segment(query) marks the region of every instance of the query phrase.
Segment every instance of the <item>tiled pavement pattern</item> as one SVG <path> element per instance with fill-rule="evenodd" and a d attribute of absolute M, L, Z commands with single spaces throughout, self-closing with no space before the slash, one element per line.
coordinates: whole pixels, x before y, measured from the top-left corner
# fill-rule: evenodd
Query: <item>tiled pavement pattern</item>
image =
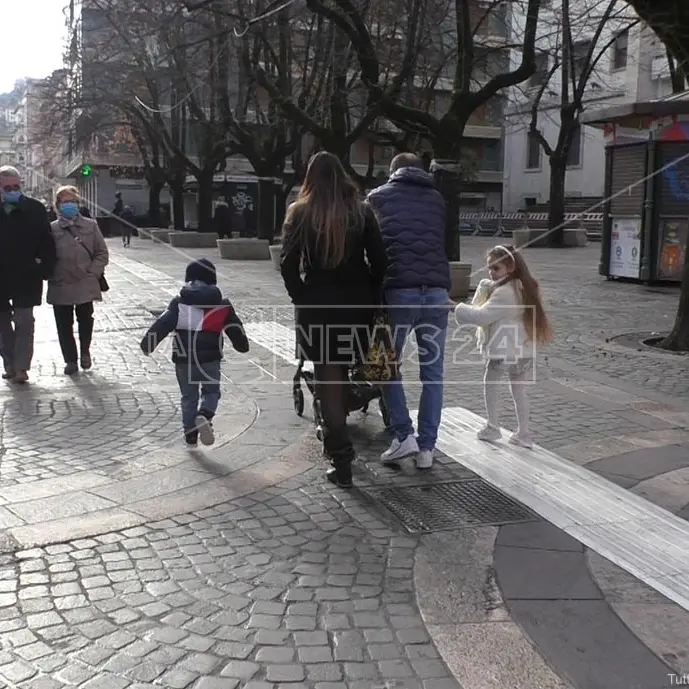
<path fill-rule="evenodd" d="M 72 685 L 88 689 L 142 689 L 155 686 L 203 689 L 271 689 L 278 687 L 329 689 L 372 689 L 376 687 L 419 689 L 457 689 L 430 640 L 416 606 L 412 582 L 413 557 L 416 540 L 398 536 L 357 502 L 346 505 L 329 494 L 311 473 L 282 486 L 194 514 L 115 533 L 5 556 L 0 566 L 0 677 L 23 689 L 55 689 Z"/>
<path fill-rule="evenodd" d="M 203 510 L 127 529 L 0 557 L 0 685 L 25 688 L 134 689 L 163 686 L 196 689 L 354 689 L 442 689 L 458 687 L 430 641 L 415 602 L 412 566 L 419 539 L 400 536 L 370 505 L 328 490 L 321 480 L 322 466 L 280 484 Z M 72 382 L 62 378 L 48 311 L 39 330 L 35 381 L 29 390 L 2 396 L 4 452 L 15 451 L 17 404 L 24 412 L 50 408 L 29 436 L 22 428 L 23 449 L 31 442 L 35 463 L 0 464 L 0 489 L 53 476 L 76 454 L 93 472 L 126 471 L 133 457 L 145 458 L 148 447 L 179 443 L 176 395 L 165 353 L 144 359 L 135 345 L 150 317 L 147 309 L 161 307 L 178 287 L 186 259 L 166 247 L 143 243 L 125 253 L 113 244 L 113 264 L 107 274 L 113 288 L 97 312 L 96 370 Z M 636 447 L 676 442 L 685 435 L 686 419 L 675 410 L 636 411 L 641 382 L 648 381 L 652 395 L 685 396 L 687 379 L 683 359 L 631 352 L 627 355 L 605 353 L 604 337 L 624 331 L 660 329 L 674 314 L 676 298 L 634 286 L 603 283 L 595 274 L 596 248 L 563 252 L 533 251 L 528 256 L 548 295 L 559 338 L 539 367 L 539 383 L 531 396 L 538 441 L 584 463 Z M 220 280 L 247 321 L 270 317 L 289 324 L 290 313 L 279 278 L 269 263 L 224 265 L 217 261 L 226 276 Z M 224 405 L 265 393 L 271 379 L 258 365 L 286 380 L 291 370 L 283 364 L 276 368 L 266 352 L 251 352 L 252 365 L 229 362 L 225 370 L 237 386 Z M 448 385 L 447 403 L 481 410 L 479 369 L 464 366 L 450 371 L 462 385 Z M 358 483 L 418 482 L 412 470 L 393 475 L 377 466 L 375 445 L 363 453 Z M 637 397 L 620 400 L 604 392 L 606 376 L 634 389 Z M 442 462 L 429 481 L 466 474 L 456 463 Z M 281 404 L 291 413 L 288 388 L 273 386 L 270 414 Z M 316 445 L 310 437 L 296 445 L 305 461 L 318 464 Z M 475 265 L 489 243 L 471 240 L 464 249 Z M 283 416 L 263 437 L 269 442 L 288 423 Z M 523 686 L 562 687 L 551 675 L 548 682 L 535 681 Z M 58 423 L 59 400 L 64 399 L 65 426 Z M 94 418 L 102 418 L 102 426 L 84 430 Z M 139 433 L 130 433 L 134 418 L 143 426 Z M 629 623 L 639 637 L 648 628 Z"/>

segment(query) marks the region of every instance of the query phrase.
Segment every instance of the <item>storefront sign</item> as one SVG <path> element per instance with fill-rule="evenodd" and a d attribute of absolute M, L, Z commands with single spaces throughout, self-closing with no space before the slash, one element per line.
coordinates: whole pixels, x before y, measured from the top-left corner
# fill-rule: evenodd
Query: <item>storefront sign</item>
<path fill-rule="evenodd" d="M 663 218 L 660 223 L 657 275 L 659 279 L 671 281 L 681 281 L 689 232 L 689 219 Z"/>
<path fill-rule="evenodd" d="M 641 218 L 614 218 L 612 224 L 611 246 L 610 251 L 609 274 L 615 277 L 639 278 L 640 270 L 641 230 Z"/>

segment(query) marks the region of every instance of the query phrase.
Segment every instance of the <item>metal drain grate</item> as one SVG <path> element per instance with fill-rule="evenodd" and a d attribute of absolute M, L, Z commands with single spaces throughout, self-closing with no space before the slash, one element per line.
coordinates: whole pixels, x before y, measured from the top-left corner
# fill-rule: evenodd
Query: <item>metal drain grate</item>
<path fill-rule="evenodd" d="M 536 516 L 527 508 L 523 506 L 481 479 L 467 479 L 463 480 L 422 485 L 398 486 L 367 490 L 368 495 L 380 503 L 397 518 L 408 532 L 415 533 L 438 531 L 477 526 L 500 525 L 535 520 Z"/>

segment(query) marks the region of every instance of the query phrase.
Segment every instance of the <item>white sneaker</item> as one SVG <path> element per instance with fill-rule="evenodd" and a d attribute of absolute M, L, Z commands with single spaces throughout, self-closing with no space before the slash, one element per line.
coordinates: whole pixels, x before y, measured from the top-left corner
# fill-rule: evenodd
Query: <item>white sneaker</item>
<path fill-rule="evenodd" d="M 509 439 L 509 443 L 528 449 L 533 449 L 533 439 L 531 434 L 525 434 L 513 433 Z"/>
<path fill-rule="evenodd" d="M 480 440 L 490 442 L 494 442 L 498 440 L 502 437 L 501 430 L 498 428 L 489 424 L 487 424 L 477 432 L 477 438 Z"/>
<path fill-rule="evenodd" d="M 433 450 L 423 450 L 418 453 L 416 457 L 416 468 L 419 470 L 427 470 L 432 468 L 434 459 L 434 454 Z"/>
<path fill-rule="evenodd" d="M 203 415 L 199 414 L 195 420 L 195 425 L 199 435 L 199 438 L 204 445 L 208 446 L 214 444 L 215 438 L 213 428 L 211 422 Z"/>
<path fill-rule="evenodd" d="M 385 464 L 396 464 L 401 460 L 411 455 L 417 454 L 419 450 L 416 438 L 412 435 L 408 435 L 402 442 L 394 438 L 389 448 L 381 454 L 381 461 Z"/>

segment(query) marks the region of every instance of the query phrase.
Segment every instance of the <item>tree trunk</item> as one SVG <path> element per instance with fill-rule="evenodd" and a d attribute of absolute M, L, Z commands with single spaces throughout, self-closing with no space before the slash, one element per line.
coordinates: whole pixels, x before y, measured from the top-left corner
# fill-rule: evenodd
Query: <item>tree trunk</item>
<path fill-rule="evenodd" d="M 660 347 L 664 349 L 675 351 L 689 351 L 689 244 L 685 249 L 685 259 L 684 263 L 681 290 L 678 308 L 674 325 L 670 334 L 661 342 Z"/>
<path fill-rule="evenodd" d="M 213 181 L 215 165 L 211 168 L 205 168 L 197 178 L 198 186 L 198 230 L 202 232 L 214 232 L 213 221 Z"/>
<path fill-rule="evenodd" d="M 554 156 L 550 158 L 550 187 L 549 208 L 548 229 L 549 227 L 548 245 L 552 247 L 561 247 L 564 243 L 565 197 L 566 158 Z"/>
<path fill-rule="evenodd" d="M 161 211 L 160 196 L 164 185 L 158 182 L 149 183 L 149 197 L 148 218 L 150 227 L 158 228 L 161 227 Z"/>
<path fill-rule="evenodd" d="M 276 208 L 276 236 L 280 233 L 286 216 L 286 205 L 288 196 L 293 186 L 282 183 L 284 184 L 276 185 L 275 195 L 276 194 L 275 200 Z"/>
<path fill-rule="evenodd" d="M 462 182 L 460 173 L 461 147 L 461 128 L 459 136 L 446 137 L 442 140 L 433 142 L 434 157 L 431 167 L 431 171 L 435 178 L 436 184 L 446 203 L 446 219 L 445 238 L 447 256 L 450 261 L 460 261 L 460 242 L 459 223 L 460 201 Z"/>
<path fill-rule="evenodd" d="M 172 208 L 174 228 L 175 231 L 183 231 L 185 228 L 185 218 L 184 199 L 183 184 L 176 182 L 169 183 L 172 197 Z"/>

